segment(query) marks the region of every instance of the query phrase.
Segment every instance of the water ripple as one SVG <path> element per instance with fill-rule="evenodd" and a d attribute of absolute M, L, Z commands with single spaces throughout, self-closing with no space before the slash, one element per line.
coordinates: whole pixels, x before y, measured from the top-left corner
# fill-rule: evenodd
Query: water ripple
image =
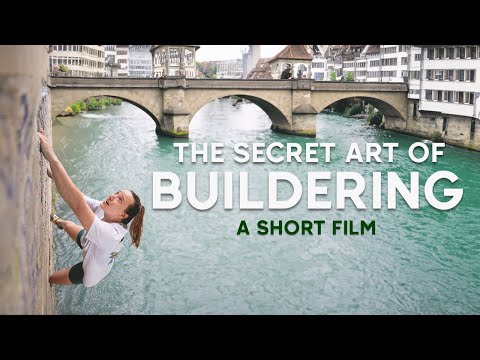
<path fill-rule="evenodd" d="M 201 109 L 190 124 L 190 139 L 175 139 L 156 136 L 154 122 L 145 113 L 129 104 L 90 114 L 57 120 L 54 125 L 54 147 L 72 179 L 87 195 L 101 199 L 118 188 L 132 188 L 138 193 L 146 206 L 144 234 L 140 248 L 126 247 L 120 254 L 112 272 L 95 287 L 57 287 L 58 313 L 65 314 L 435 314 L 480 314 L 480 240 L 479 236 L 480 195 L 478 191 L 480 154 L 447 145 L 438 163 L 413 164 L 408 157 L 408 147 L 420 139 L 366 126 L 363 121 L 322 114 L 318 115 L 316 140 L 271 133 L 269 118 L 252 103 L 243 103 L 233 107 L 228 100 L 217 100 Z M 332 171 L 332 181 L 325 182 L 329 192 L 323 198 L 332 201 L 333 210 L 308 210 L 306 191 L 298 205 L 286 211 L 238 210 L 238 171 L 250 172 L 250 199 L 268 201 L 268 171 L 289 171 L 306 184 L 307 171 Z M 336 142 L 331 164 L 282 163 L 238 164 L 232 160 L 234 144 L 238 142 L 297 142 L 304 147 L 307 142 Z M 234 210 L 224 210 L 222 187 L 217 204 L 209 211 L 197 211 L 186 201 L 186 171 L 195 171 L 197 175 L 197 196 L 202 200 L 208 198 L 208 172 L 234 171 Z M 438 211 L 428 204 L 423 195 L 425 181 L 434 172 L 446 168 L 459 176 L 458 187 L 464 188 L 464 197 L 457 207 L 449 211 Z M 178 209 L 166 211 L 152 210 L 152 171 L 172 171 L 178 174 L 184 199 Z M 345 210 L 335 210 L 335 175 L 336 171 L 356 171 L 365 177 L 367 190 L 362 195 L 368 210 L 358 211 L 349 200 Z M 411 170 L 420 172 L 420 210 L 411 210 L 399 195 L 396 210 L 387 210 L 386 171 L 394 171 L 408 184 Z M 178 163 L 174 142 L 224 142 L 225 164 Z M 326 220 L 322 235 L 279 235 L 259 236 L 255 224 L 260 220 Z M 395 162 L 369 163 L 343 162 L 351 142 L 357 142 L 362 150 L 367 142 L 399 142 Z M 376 221 L 376 236 L 332 235 L 331 223 L 334 219 Z M 79 249 L 65 234 L 55 229 L 56 268 L 69 267 L 82 259 Z M 382 171 L 382 210 L 371 210 L 372 171 Z M 59 214 L 66 219 L 77 221 L 64 202 L 59 200 Z M 251 236 L 236 235 L 240 220 L 246 220 Z M 435 187 L 434 192 L 441 200 L 446 183 Z M 288 197 L 290 189 L 279 187 L 280 196 Z"/>

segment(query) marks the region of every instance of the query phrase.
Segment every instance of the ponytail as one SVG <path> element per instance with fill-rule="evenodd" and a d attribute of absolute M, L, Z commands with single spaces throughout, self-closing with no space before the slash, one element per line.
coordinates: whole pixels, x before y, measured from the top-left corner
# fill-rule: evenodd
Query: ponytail
<path fill-rule="evenodd" d="M 128 207 L 124 212 L 129 216 L 121 222 L 125 225 L 132 221 L 129 232 L 131 237 L 132 241 L 130 245 L 134 244 L 138 249 L 140 242 L 141 237 L 143 229 L 143 221 L 145 209 L 143 205 L 140 204 L 140 200 L 138 196 L 131 190 L 130 191 L 134 199 L 134 203 Z"/>
<path fill-rule="evenodd" d="M 130 245 L 134 244 L 138 248 L 140 243 L 141 235 L 142 237 L 143 225 L 143 221 L 145 209 L 143 205 L 140 205 L 140 209 L 138 213 L 133 219 L 129 232 L 132 240 L 132 242 Z"/>

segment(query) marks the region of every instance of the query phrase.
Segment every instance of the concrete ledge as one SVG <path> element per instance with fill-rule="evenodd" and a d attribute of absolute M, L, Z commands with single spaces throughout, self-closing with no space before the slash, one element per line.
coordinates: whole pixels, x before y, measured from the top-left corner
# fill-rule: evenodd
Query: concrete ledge
<path fill-rule="evenodd" d="M 373 82 L 346 82 L 321 81 L 317 82 L 312 82 L 312 90 L 321 91 L 354 91 L 377 92 L 383 92 L 387 91 L 394 92 L 407 92 L 408 88 L 407 84 L 403 83 L 395 83 Z"/>
<path fill-rule="evenodd" d="M 64 76 L 66 77 L 49 77 L 49 87 L 56 88 L 69 88 L 73 87 L 88 88 L 158 88 L 160 79 L 158 78 L 138 78 L 100 77 L 101 78 L 93 77 L 78 77 Z"/>

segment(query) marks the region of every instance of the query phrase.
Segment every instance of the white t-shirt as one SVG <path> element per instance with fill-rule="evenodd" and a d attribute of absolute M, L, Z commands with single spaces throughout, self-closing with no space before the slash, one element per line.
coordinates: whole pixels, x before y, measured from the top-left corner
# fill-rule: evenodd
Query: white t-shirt
<path fill-rule="evenodd" d="M 128 226 L 121 223 L 109 223 L 102 220 L 104 216 L 104 211 L 100 206 L 101 202 L 90 198 L 84 195 L 84 199 L 95 214 L 94 220 L 89 230 L 83 238 L 82 236 L 81 244 L 83 248 L 83 265 L 84 275 L 83 282 L 86 287 L 90 287 L 95 285 L 109 273 L 113 266 L 115 256 L 123 247 L 123 242 L 121 242 L 124 237 L 128 232 Z"/>

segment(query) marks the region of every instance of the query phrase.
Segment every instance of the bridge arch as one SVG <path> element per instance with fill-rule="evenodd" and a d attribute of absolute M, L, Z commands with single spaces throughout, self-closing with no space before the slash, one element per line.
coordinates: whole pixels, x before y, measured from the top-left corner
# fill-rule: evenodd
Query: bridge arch
<path fill-rule="evenodd" d="M 65 89 L 58 90 L 52 87 L 51 92 L 51 116 L 54 119 L 68 107 L 77 101 L 81 100 L 85 101 L 91 97 L 102 97 L 102 96 L 121 99 L 121 100 L 129 103 L 139 108 L 151 117 L 157 127 L 160 126 L 160 122 L 162 110 L 161 104 L 152 100 L 149 96 L 145 96 L 144 91 L 133 91 L 125 89 L 70 89 L 70 91 L 65 91 Z M 158 94 L 154 94 L 158 97 Z"/>
<path fill-rule="evenodd" d="M 398 98 L 393 96 L 395 94 L 383 94 L 379 95 L 362 92 L 343 92 L 334 94 L 318 93 L 312 95 L 312 104 L 317 111 L 320 112 L 337 101 L 352 98 L 358 98 L 364 100 L 378 109 L 381 113 L 385 115 L 386 119 L 391 118 L 406 120 L 407 115 L 406 110 L 407 112 L 406 100 L 399 103 Z"/>
<path fill-rule="evenodd" d="M 232 90 L 231 91 L 213 92 L 204 93 L 203 96 L 192 96 L 188 95 L 189 111 L 190 109 L 189 125 L 197 112 L 207 104 L 217 99 L 225 97 L 234 96 L 251 101 L 253 103 L 261 108 L 271 120 L 273 128 L 291 128 L 291 110 L 284 108 L 277 103 L 274 98 L 270 99 L 266 99 L 265 96 Z"/>

